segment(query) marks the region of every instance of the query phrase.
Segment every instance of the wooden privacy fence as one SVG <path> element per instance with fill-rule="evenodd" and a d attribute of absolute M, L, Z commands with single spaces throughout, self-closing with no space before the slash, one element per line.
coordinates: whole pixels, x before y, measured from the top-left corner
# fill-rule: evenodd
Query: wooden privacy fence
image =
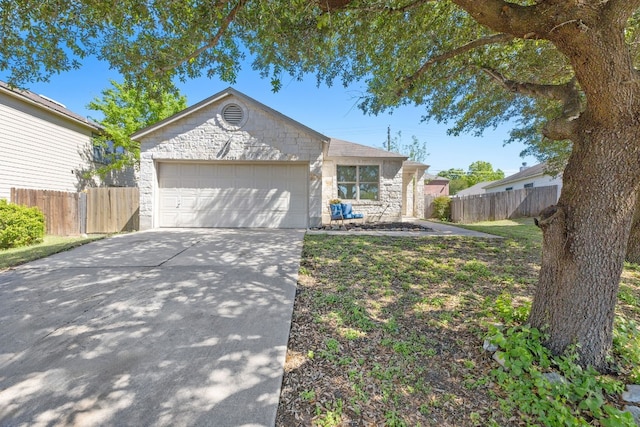
<path fill-rule="evenodd" d="M 86 217 L 87 233 L 108 233 L 113 232 L 138 230 L 139 226 L 139 192 L 138 188 L 91 188 L 87 190 L 87 213 Z"/>
<path fill-rule="evenodd" d="M 79 207 L 81 200 L 81 194 L 56 191 L 11 188 L 11 201 L 16 204 L 32 207 L 37 207 L 44 213 L 45 219 L 46 234 L 53 235 L 68 235 L 81 234 L 81 217 Z"/>
<path fill-rule="evenodd" d="M 491 221 L 512 218 L 537 216 L 541 210 L 557 202 L 558 186 L 546 186 L 544 187 L 530 188 L 456 198 L 451 199 L 451 221 L 458 223 L 471 223 L 481 221 Z"/>
<path fill-rule="evenodd" d="M 139 226 L 139 190 L 135 188 L 91 188 L 85 193 L 75 193 L 43 190 L 23 189 L 11 188 L 11 203 L 29 206 L 36 206 L 44 212 L 46 227 L 46 233 L 52 235 L 76 235 L 86 233 L 108 233 L 137 230 Z"/>

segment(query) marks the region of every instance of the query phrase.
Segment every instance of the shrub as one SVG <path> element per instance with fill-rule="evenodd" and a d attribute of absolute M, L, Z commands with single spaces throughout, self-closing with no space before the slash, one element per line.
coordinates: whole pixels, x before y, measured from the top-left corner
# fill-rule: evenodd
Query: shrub
<path fill-rule="evenodd" d="M 10 248 L 30 245 L 42 242 L 44 237 L 45 229 L 44 214 L 36 207 L 31 208 L 23 206 L 8 203 L 5 199 L 0 199 L 0 249 Z"/>
<path fill-rule="evenodd" d="M 433 205 L 433 210 L 432 217 L 445 221 L 450 220 L 450 205 L 451 201 L 448 196 L 439 196 L 434 199 L 432 203 Z"/>

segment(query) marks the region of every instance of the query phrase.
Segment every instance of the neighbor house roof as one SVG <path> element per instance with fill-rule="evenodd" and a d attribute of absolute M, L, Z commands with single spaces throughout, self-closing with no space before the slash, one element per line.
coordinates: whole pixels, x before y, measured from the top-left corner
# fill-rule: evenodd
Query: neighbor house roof
<path fill-rule="evenodd" d="M 497 181 L 483 181 L 485 182 L 480 182 L 472 186 L 462 190 L 458 191 L 453 197 L 462 197 L 474 195 L 486 194 L 485 187 L 492 184 Z"/>
<path fill-rule="evenodd" d="M 546 163 L 541 163 L 536 165 L 529 167 L 517 173 L 503 179 L 496 181 L 492 182 L 484 187 L 485 189 L 492 188 L 508 184 L 529 178 L 546 175 L 545 168 L 546 170 Z"/>
<path fill-rule="evenodd" d="M 63 105 L 41 95 L 39 95 L 27 90 L 23 90 L 13 87 L 2 81 L 0 81 L 0 91 L 29 104 L 48 111 L 59 116 L 69 119 L 81 125 L 97 131 L 102 131 L 103 129 L 100 125 L 87 118 L 75 113 L 68 109 Z"/>
<path fill-rule="evenodd" d="M 400 154 L 351 142 L 346 141 L 332 138 L 329 141 L 328 157 L 352 157 L 375 158 L 394 158 L 406 160 L 408 157 Z"/>
<path fill-rule="evenodd" d="M 445 177 L 430 174 L 426 174 L 424 177 L 424 179 L 431 182 L 435 181 L 440 182 L 448 182 L 451 180 Z"/>
<path fill-rule="evenodd" d="M 273 109 L 246 95 L 230 87 L 209 97 L 167 118 L 140 130 L 131 135 L 131 139 L 136 140 L 158 130 L 210 105 L 232 96 L 239 98 L 243 101 L 271 114 L 276 116 L 294 126 L 300 128 L 324 141 L 330 140 L 328 137 L 308 127 Z"/>
<path fill-rule="evenodd" d="M 403 165 L 406 169 L 406 167 L 420 169 L 427 169 L 431 166 L 423 163 L 410 160 L 407 160 L 403 162 Z"/>

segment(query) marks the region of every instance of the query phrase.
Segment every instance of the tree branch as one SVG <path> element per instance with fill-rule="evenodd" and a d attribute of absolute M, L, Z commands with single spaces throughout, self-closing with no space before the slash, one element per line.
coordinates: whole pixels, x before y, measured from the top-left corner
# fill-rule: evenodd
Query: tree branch
<path fill-rule="evenodd" d="M 566 83 L 559 85 L 550 85 L 518 82 L 508 79 L 496 70 L 485 67 L 481 69 L 494 80 L 507 90 L 513 93 L 535 97 L 543 97 L 561 102 L 563 109 L 561 116 L 548 122 L 543 129 L 543 135 L 548 138 L 554 140 L 560 140 L 571 139 L 576 131 L 577 119 L 579 118 L 583 108 L 581 95 L 577 85 L 575 77 Z"/>
<path fill-rule="evenodd" d="M 480 69 L 506 89 L 511 92 L 536 97 L 543 97 L 559 101 L 566 101 L 570 96 L 574 86 L 574 82 L 572 79 L 570 82 L 560 85 L 550 85 L 525 82 L 520 82 L 508 79 L 501 73 L 493 69 L 487 67 L 483 67 Z"/>
<path fill-rule="evenodd" d="M 532 6 L 523 6 L 501 0 L 452 0 L 452 2 L 463 9 L 479 23 L 497 32 L 509 34 L 521 38 L 530 38 L 534 35 L 540 34 L 547 25 L 547 19 L 540 9 L 543 7 L 544 3 L 540 3 Z"/>
<path fill-rule="evenodd" d="M 411 88 L 416 80 L 426 72 L 430 68 L 438 62 L 441 62 L 480 47 L 492 44 L 507 43 L 514 39 L 513 36 L 506 34 L 495 34 L 493 35 L 474 40 L 464 45 L 442 54 L 433 57 L 429 59 L 412 75 L 402 79 L 402 87 L 397 90 L 396 95 L 401 96 L 404 91 Z"/>
<path fill-rule="evenodd" d="M 352 1 L 353 0 L 316 0 L 320 8 L 325 12 L 331 12 L 348 9 L 353 10 L 373 12 L 404 12 L 420 5 L 434 1 L 436 0 L 413 0 L 404 5 L 393 7 L 388 6 L 374 7 L 359 7 L 347 8 Z"/>
<path fill-rule="evenodd" d="M 627 21 L 638 8 L 640 8 L 640 0 L 609 0 L 605 2 L 601 2 L 602 6 L 602 14 L 610 19 L 613 18 L 625 25 Z"/>
<path fill-rule="evenodd" d="M 157 72 L 162 73 L 173 69 L 188 61 L 197 57 L 205 51 L 215 46 L 219 41 L 235 18 L 237 14 L 242 8 L 246 4 L 247 0 L 239 0 L 238 2 L 225 18 L 214 37 L 210 39 L 207 43 L 190 54 L 167 66 L 159 68 Z"/>

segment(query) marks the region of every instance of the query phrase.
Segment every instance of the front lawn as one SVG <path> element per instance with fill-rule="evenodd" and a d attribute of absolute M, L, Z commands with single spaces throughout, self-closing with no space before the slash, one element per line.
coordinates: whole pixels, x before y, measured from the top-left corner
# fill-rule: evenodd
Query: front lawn
<path fill-rule="evenodd" d="M 0 250 L 0 270 L 4 269 L 38 259 L 79 246 L 92 241 L 104 238 L 104 235 L 91 235 L 87 236 L 45 236 L 43 243 L 30 246 Z"/>
<path fill-rule="evenodd" d="M 454 224 L 454 225 L 471 230 L 483 232 L 500 236 L 524 241 L 533 244 L 541 245 L 542 239 L 542 234 L 539 228 L 535 226 L 533 218 L 518 218 L 518 219 L 494 221 L 487 221 L 470 224 Z"/>
<path fill-rule="evenodd" d="M 640 374 L 635 368 L 640 361 L 640 340 L 635 324 L 640 321 L 640 270 L 631 264 L 625 271 L 618 310 L 616 347 L 620 376 L 608 377 L 577 371 L 570 359 L 553 359 L 541 349 L 533 331 L 518 326 L 524 323 L 537 278 L 540 254 L 540 234 L 532 223 L 478 224 L 472 228 L 507 237 L 503 240 L 454 237 L 401 238 L 391 237 L 306 235 L 277 422 L 278 426 L 386 425 L 391 426 L 444 425 L 468 426 L 507 425 L 577 425 L 600 422 L 622 425 L 630 420 L 618 413 L 620 380 L 629 380 Z M 489 334 L 499 343 L 511 369 L 501 368 L 481 346 Z M 552 385 L 541 377 L 543 371 L 560 371 L 572 384 Z M 529 357 L 537 353 L 542 360 Z"/>

